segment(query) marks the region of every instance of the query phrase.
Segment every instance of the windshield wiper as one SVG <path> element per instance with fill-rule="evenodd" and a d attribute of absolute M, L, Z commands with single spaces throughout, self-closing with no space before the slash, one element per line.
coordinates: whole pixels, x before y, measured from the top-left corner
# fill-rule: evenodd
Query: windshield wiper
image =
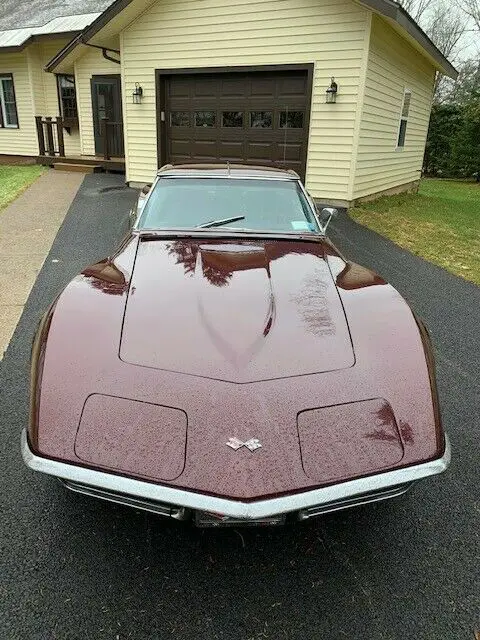
<path fill-rule="evenodd" d="M 226 218 L 224 219 L 214 220 L 204 223 L 195 226 L 195 228 L 205 228 L 221 226 L 228 223 L 246 219 L 245 216 L 236 216 L 234 217 Z"/>

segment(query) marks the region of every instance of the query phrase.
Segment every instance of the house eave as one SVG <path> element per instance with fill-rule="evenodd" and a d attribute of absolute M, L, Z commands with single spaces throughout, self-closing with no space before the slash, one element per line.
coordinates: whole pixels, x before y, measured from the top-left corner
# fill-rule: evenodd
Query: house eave
<path fill-rule="evenodd" d="M 458 72 L 413 19 L 395 0 L 357 0 L 361 5 L 387 18 L 398 26 L 403 35 L 415 42 L 418 47 L 431 62 L 434 67 L 443 74 L 454 79 L 458 77 Z M 137 0 L 116 0 L 75 38 L 70 42 L 45 66 L 45 70 L 51 72 L 71 54 L 78 45 L 87 44 L 93 38 L 110 22 L 119 14 Z M 148 5 L 148 0 L 144 3 Z"/>
<path fill-rule="evenodd" d="M 439 72 L 455 80 L 458 76 L 458 72 L 455 68 L 436 46 L 433 42 L 408 13 L 404 8 L 392 0 L 359 0 L 360 4 L 372 10 L 396 24 L 406 34 L 417 43 Z"/>

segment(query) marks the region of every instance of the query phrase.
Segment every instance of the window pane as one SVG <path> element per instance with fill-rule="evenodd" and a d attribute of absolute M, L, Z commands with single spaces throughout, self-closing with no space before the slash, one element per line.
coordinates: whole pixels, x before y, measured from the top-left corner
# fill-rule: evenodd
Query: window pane
<path fill-rule="evenodd" d="M 194 113 L 194 121 L 196 127 L 215 127 L 215 111 L 198 111 Z"/>
<path fill-rule="evenodd" d="M 60 75 L 57 76 L 60 96 L 60 101 L 61 115 L 66 119 L 77 119 L 78 117 L 76 98 L 75 85 L 74 76 Z"/>
<path fill-rule="evenodd" d="M 250 127 L 259 128 L 272 128 L 272 111 L 251 111 L 250 114 Z"/>
<path fill-rule="evenodd" d="M 13 80 L 10 78 L 1 78 L 1 90 L 0 94 L 2 99 L 5 122 L 4 121 L 3 126 L 18 126 L 18 122 L 16 110 L 15 98 L 13 84 Z"/>
<path fill-rule="evenodd" d="M 186 127 L 190 126 L 190 113 L 183 111 L 175 111 L 170 114 L 170 126 Z"/>
<path fill-rule="evenodd" d="M 402 119 L 400 123 L 399 133 L 398 138 L 397 146 L 400 147 L 404 147 L 406 134 L 407 122 L 406 120 Z"/>
<path fill-rule="evenodd" d="M 239 128 L 243 127 L 243 113 L 234 111 L 223 111 L 222 116 L 222 126 L 225 127 L 239 127 Z"/>
<path fill-rule="evenodd" d="M 8 125 L 17 126 L 18 124 L 15 105 L 14 103 L 6 103 L 5 106 L 6 122 Z"/>
<path fill-rule="evenodd" d="M 404 118 L 408 118 L 411 99 L 411 93 L 407 91 L 404 95 L 404 99 L 402 111 L 402 117 Z"/>
<path fill-rule="evenodd" d="M 2 80 L 3 88 L 3 92 L 4 98 L 6 102 L 14 102 L 13 80 L 9 79 L 4 79 Z"/>
<path fill-rule="evenodd" d="M 59 75 L 58 78 L 59 86 L 63 88 L 74 88 L 75 86 L 75 82 L 73 76 Z"/>
<path fill-rule="evenodd" d="M 304 113 L 301 111 L 289 111 L 285 110 L 280 112 L 280 128 L 303 128 L 303 123 Z"/>

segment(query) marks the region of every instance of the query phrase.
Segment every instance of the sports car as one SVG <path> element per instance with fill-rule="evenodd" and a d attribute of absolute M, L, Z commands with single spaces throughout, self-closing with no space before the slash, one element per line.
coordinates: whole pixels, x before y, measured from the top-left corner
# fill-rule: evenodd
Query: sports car
<path fill-rule="evenodd" d="M 36 333 L 32 349 L 30 420 L 21 442 L 24 461 L 31 469 L 55 476 L 71 490 L 204 526 L 280 524 L 400 495 L 418 480 L 443 472 L 450 462 L 450 446 L 441 424 L 431 343 L 426 328 L 399 293 L 377 274 L 344 258 L 325 234 L 335 209 L 318 209 L 296 173 L 281 168 L 229 165 L 165 165 L 151 184 L 143 189 L 131 214 L 131 230 L 113 256 L 88 267 L 71 281 L 45 314 Z"/>

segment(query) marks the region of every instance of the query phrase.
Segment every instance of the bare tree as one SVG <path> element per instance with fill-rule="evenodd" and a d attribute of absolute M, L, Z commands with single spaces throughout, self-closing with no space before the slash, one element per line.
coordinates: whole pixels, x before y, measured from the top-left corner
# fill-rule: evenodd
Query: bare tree
<path fill-rule="evenodd" d="M 435 2 L 435 0 L 399 0 L 399 4 L 407 11 L 416 22 L 421 23 L 426 13 L 429 9 Z"/>
<path fill-rule="evenodd" d="M 480 32 L 480 0 L 461 0 L 460 5 L 461 8 L 465 13 L 473 22 L 477 31 Z"/>
<path fill-rule="evenodd" d="M 449 59 L 454 60 L 459 52 L 459 46 L 464 35 L 467 29 L 467 18 L 447 2 L 438 2 L 431 10 L 426 26 L 426 32 L 443 54 Z"/>
<path fill-rule="evenodd" d="M 467 31 L 469 21 L 466 14 L 448 0 L 436 0 L 429 7 L 427 12 L 423 14 L 422 26 L 427 34 L 439 49 L 451 62 L 455 63 L 461 55 L 465 44 L 464 37 Z M 451 92 L 454 82 L 438 73 L 435 84 L 434 101 L 438 103 L 444 102 Z"/>

